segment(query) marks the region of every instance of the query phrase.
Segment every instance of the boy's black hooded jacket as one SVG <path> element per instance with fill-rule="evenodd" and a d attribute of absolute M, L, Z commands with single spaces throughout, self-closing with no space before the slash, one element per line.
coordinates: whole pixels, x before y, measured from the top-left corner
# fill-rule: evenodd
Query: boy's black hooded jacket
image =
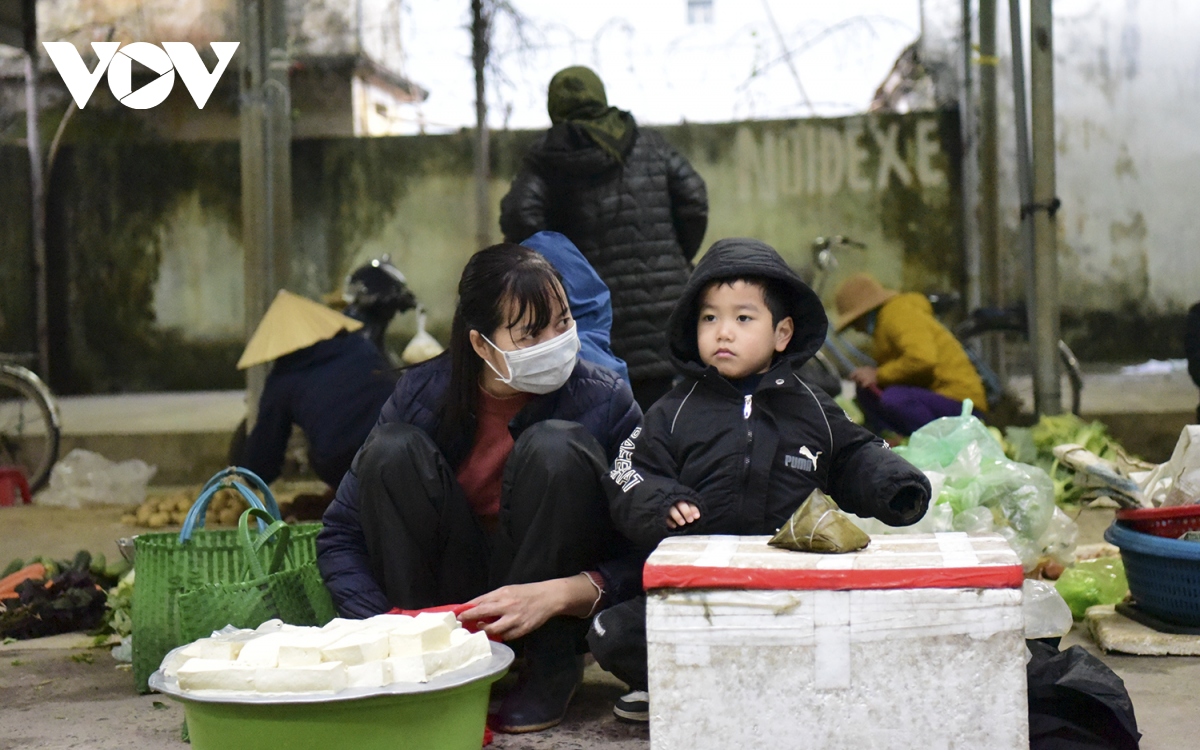
<path fill-rule="evenodd" d="M 880 439 L 850 421 L 827 395 L 803 381 L 795 372 L 823 345 L 828 323 L 820 300 L 771 247 L 755 239 L 733 238 L 715 243 L 697 266 L 669 320 L 667 335 L 673 363 L 686 378 L 646 413 L 643 425 L 624 443 L 606 484 L 616 528 L 640 546 L 650 548 L 670 534 L 773 534 L 816 487 L 826 491 L 845 510 L 900 526 L 916 522 L 925 512 L 931 489 L 923 473 L 895 454 Z M 791 341 L 750 396 L 745 396 L 712 367 L 701 364 L 697 344 L 697 308 L 700 292 L 713 280 L 750 276 L 774 279 L 789 293 L 788 308 L 796 329 Z M 683 499 L 700 508 L 700 520 L 672 533 L 666 525 L 669 507 Z"/>

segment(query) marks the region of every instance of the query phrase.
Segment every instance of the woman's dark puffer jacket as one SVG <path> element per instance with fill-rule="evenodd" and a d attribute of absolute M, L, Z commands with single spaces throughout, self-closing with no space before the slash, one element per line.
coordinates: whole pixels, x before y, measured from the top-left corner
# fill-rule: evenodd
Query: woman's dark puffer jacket
<path fill-rule="evenodd" d="M 668 358 L 663 327 L 689 276 L 690 262 L 701 245 L 707 224 L 707 196 L 704 182 L 685 159 L 656 133 L 639 128 L 621 164 L 584 135 L 563 124 L 553 127 L 533 145 L 501 206 L 501 227 L 507 241 L 518 242 L 541 230 L 559 231 L 573 241 L 610 289 L 613 309 L 612 348 L 628 364 L 631 380 L 671 377 L 675 372 Z"/>
<path fill-rule="evenodd" d="M 580 359 L 566 384 L 556 391 L 535 397 L 508 426 L 515 439 L 528 426 L 551 418 L 579 423 L 599 442 L 611 462 L 617 454 L 620 444 L 641 421 L 641 410 L 635 402 L 627 384 L 612 371 Z M 340 613 L 346 617 L 364 618 L 385 612 L 393 607 L 372 575 L 358 512 L 359 483 L 352 466 L 341 481 L 335 498 L 323 516 L 324 527 L 317 536 L 318 567 Z M 451 374 L 448 353 L 407 370 L 381 411 L 378 424 L 401 422 L 414 425 L 436 440 L 440 405 Z M 641 558 L 634 554 L 600 564 L 598 569 L 608 583 L 610 600 L 615 602 L 640 593 Z M 439 446 L 453 466 L 469 452 L 469 442 Z"/>

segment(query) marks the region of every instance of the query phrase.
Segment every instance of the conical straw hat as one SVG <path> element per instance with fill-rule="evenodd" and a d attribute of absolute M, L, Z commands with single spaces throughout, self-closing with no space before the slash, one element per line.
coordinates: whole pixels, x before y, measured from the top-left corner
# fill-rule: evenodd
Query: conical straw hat
<path fill-rule="evenodd" d="M 332 337 L 342 330 L 355 331 L 362 327 L 362 323 L 306 298 L 284 290 L 280 290 L 251 337 L 237 365 L 238 370 L 271 361 Z"/>
<path fill-rule="evenodd" d="M 898 292 L 884 288 L 874 277 L 865 273 L 859 273 L 850 277 L 837 289 L 835 301 L 839 316 L 834 328 L 839 332 L 867 313 L 896 296 Z"/>

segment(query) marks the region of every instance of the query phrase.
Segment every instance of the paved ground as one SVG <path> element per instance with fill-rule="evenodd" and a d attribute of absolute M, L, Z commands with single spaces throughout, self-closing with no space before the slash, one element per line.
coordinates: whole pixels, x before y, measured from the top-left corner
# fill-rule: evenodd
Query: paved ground
<path fill-rule="evenodd" d="M 12 649 L 11 645 L 0 653 L 0 750 L 125 750 L 187 750 L 179 735 L 184 716 L 181 705 L 159 694 L 138 695 L 133 691 L 131 672 L 117 668 L 106 649 Z M 647 728 L 615 722 L 610 711 L 612 700 L 621 693 L 621 684 L 592 664 L 566 721 L 556 729 L 534 735 L 498 736 L 492 747 L 503 749 L 542 750 L 569 750 L 599 748 L 606 750 L 645 750 L 649 745 Z"/>

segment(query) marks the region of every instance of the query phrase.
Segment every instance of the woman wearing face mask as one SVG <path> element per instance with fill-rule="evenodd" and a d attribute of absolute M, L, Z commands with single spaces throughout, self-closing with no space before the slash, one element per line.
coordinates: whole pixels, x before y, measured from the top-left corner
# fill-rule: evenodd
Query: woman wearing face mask
<path fill-rule="evenodd" d="M 609 370 L 578 359 L 579 342 L 558 272 L 539 254 L 517 244 L 498 244 L 474 254 L 463 271 L 448 351 L 405 372 L 340 486 L 318 539 L 319 568 L 342 615 L 363 618 L 392 610 L 468 603 L 459 619 L 481 621 L 483 630 L 524 650 L 525 662 L 517 687 L 502 702 L 496 728 L 508 732 L 537 731 L 559 723 L 582 677 L 582 655 L 590 616 L 600 608 L 640 593 L 641 559 L 613 529 L 600 479 L 642 416 L 627 384 Z"/>

